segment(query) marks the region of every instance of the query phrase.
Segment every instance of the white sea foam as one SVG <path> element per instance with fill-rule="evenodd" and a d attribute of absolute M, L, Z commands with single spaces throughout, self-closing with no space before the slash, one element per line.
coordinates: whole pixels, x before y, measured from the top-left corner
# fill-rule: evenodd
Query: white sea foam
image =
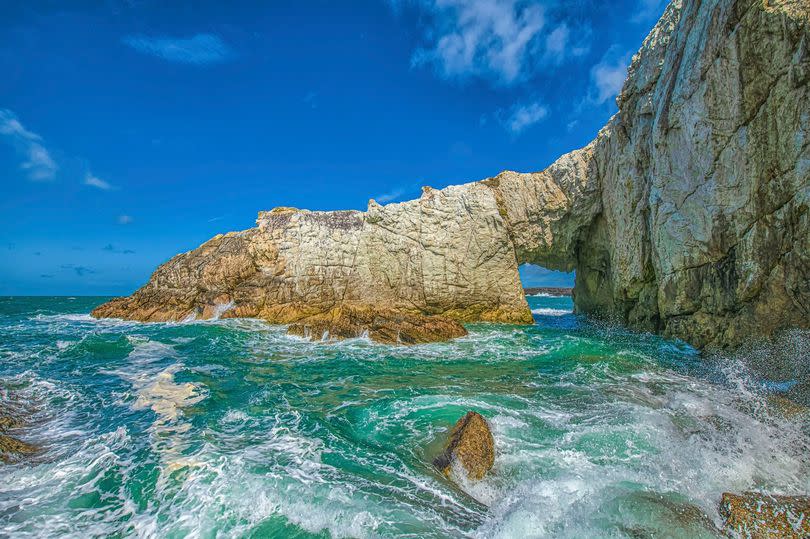
<path fill-rule="evenodd" d="M 530 311 L 534 314 L 545 316 L 562 316 L 574 313 L 569 309 L 543 308 L 535 308 Z"/>
<path fill-rule="evenodd" d="M 214 306 L 212 317 L 213 320 L 219 320 L 221 316 L 231 309 L 234 305 L 234 301 L 230 301 L 226 303 L 216 303 Z"/>

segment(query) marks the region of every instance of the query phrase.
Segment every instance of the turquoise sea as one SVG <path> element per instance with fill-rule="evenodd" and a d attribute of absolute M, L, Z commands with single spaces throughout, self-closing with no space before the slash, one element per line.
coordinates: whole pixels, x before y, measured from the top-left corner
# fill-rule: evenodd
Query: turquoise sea
<path fill-rule="evenodd" d="M 249 319 L 151 325 L 90 318 L 89 311 L 107 298 L 17 298 L 0 298 L 0 410 L 23 416 L 29 424 L 10 434 L 42 447 L 36 456 L 0 464 L 0 537 L 544 537 L 583 538 L 606 537 L 719 537 L 717 506 L 722 492 L 756 489 L 785 493 L 810 492 L 810 438 L 805 417 L 782 413 L 764 386 L 737 361 L 705 362 L 688 345 L 589 322 L 572 314 L 570 298 L 529 297 L 536 319 L 535 326 L 470 325 L 470 336 L 448 343 L 406 347 L 379 345 L 360 339 L 335 343 L 313 343 L 286 336 L 284 328 Z M 477 410 L 489 420 L 496 440 L 496 467 L 483 482 L 458 486 L 444 479 L 430 464 L 447 429 L 467 410 Z"/>

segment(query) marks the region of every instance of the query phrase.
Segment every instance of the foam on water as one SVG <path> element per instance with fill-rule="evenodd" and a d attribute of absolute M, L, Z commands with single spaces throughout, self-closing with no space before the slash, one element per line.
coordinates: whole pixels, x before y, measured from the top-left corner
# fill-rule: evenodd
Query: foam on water
<path fill-rule="evenodd" d="M 536 308 L 531 310 L 533 314 L 545 316 L 561 316 L 571 314 L 574 312 L 568 309 L 542 308 Z"/>
<path fill-rule="evenodd" d="M 335 537 L 717 537 L 719 494 L 756 488 L 786 495 L 810 491 L 810 471 L 807 415 L 783 415 L 769 399 L 778 384 L 765 384 L 743 365 L 725 360 L 709 365 L 683 344 L 595 325 L 574 316 L 538 316 L 536 326 L 470 325 L 470 335 L 454 342 L 396 348 L 356 339 L 335 343 L 314 343 L 285 335 L 285 328 L 250 319 L 163 324 L 97 321 L 85 315 L 96 303 L 80 298 L 17 306 L 15 313 L 0 316 L 0 398 L 28 423 L 17 435 L 43 448 L 34 458 L 0 467 L 0 536 L 29 537 L 52 536 L 309 536 L 323 532 Z M 469 482 L 457 469 L 455 485 L 430 465 L 451 425 L 470 408 L 488 417 L 497 446 L 494 470 L 481 482 Z M 533 309 L 565 310 L 561 298 L 529 298 Z"/>

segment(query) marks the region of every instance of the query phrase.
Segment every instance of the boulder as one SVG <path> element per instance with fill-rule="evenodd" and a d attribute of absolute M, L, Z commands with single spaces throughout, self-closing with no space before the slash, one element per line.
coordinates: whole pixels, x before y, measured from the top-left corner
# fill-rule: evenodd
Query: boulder
<path fill-rule="evenodd" d="M 288 326 L 288 334 L 300 336 L 315 340 L 328 339 L 343 339 L 367 336 L 374 341 L 387 344 L 416 344 L 443 341 L 463 336 L 468 333 L 458 321 L 441 316 L 431 316 L 388 309 L 376 309 L 360 307 L 340 306 L 321 314 L 312 315 Z"/>
<path fill-rule="evenodd" d="M 787 496 L 771 495 L 755 492 L 746 492 L 742 494 L 723 493 L 720 505 L 720 512 L 724 519 L 726 531 L 754 539 L 797 539 L 810 537 L 810 496 Z"/>
<path fill-rule="evenodd" d="M 488 424 L 484 417 L 476 412 L 470 411 L 457 422 L 450 433 L 442 454 L 435 458 L 433 463 L 446 477 L 451 478 L 451 473 L 456 462 L 465 471 L 468 479 L 477 481 L 482 479 L 494 464 L 494 439 Z"/>

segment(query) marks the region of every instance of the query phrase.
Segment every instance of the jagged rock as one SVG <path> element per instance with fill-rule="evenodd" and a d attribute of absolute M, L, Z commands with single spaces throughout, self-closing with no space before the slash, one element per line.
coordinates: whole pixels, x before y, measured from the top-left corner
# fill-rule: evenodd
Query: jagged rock
<path fill-rule="evenodd" d="M 797 539 L 810 537 L 810 496 L 777 496 L 754 492 L 746 492 L 742 494 L 723 493 L 720 505 L 720 512 L 725 520 L 725 527 L 727 531 L 752 539 Z"/>
<path fill-rule="evenodd" d="M 576 311 L 613 317 L 637 329 L 657 331 L 702 347 L 732 348 L 753 337 L 769 337 L 786 328 L 810 326 L 810 6 L 799 0 L 673 0 L 634 57 L 618 101 L 619 111 L 588 146 L 563 156 L 541 173 L 505 172 L 483 181 L 436 190 L 426 187 L 418 200 L 382 206 L 370 200 L 367 211 L 312 212 L 285 207 L 259 213 L 257 228 L 217 236 L 195 250 L 177 256 L 156 270 L 149 283 L 128 298 L 119 298 L 97 308 L 93 315 L 157 321 L 253 315 L 277 323 L 289 323 L 348 304 L 441 315 L 461 321 L 533 322 L 516 272 L 519 264 L 532 263 L 559 270 L 577 270 L 574 298 Z"/>
<path fill-rule="evenodd" d="M 434 459 L 433 464 L 446 476 L 451 479 L 454 463 L 458 463 L 466 473 L 468 479 L 477 481 L 482 479 L 494 464 L 494 439 L 487 422 L 481 415 L 474 411 L 470 411 L 458 421 L 450 432 L 442 454 Z"/>
<path fill-rule="evenodd" d="M 468 333 L 459 322 L 442 316 L 429 316 L 392 310 L 345 306 L 341 306 L 324 313 L 311 316 L 288 326 L 288 333 L 317 340 L 326 337 L 330 339 L 343 339 L 360 337 L 364 335 L 377 342 L 392 344 L 414 344 L 444 341 L 464 336 Z"/>
<path fill-rule="evenodd" d="M 439 314 L 461 321 L 492 321 L 514 323 L 533 322 L 519 279 L 517 262 L 492 190 L 481 183 L 426 192 L 419 200 L 382 207 L 371 201 L 368 211 L 316 212 L 283 208 L 260 213 L 255 229 L 218 236 L 192 251 L 177 256 L 156 270 L 149 283 L 129 297 L 116 299 L 93 310 L 94 316 L 156 321 L 208 318 L 217 311 L 223 317 L 259 317 L 274 323 L 290 323 L 346 305 L 374 308 L 380 305 L 406 313 Z"/>

